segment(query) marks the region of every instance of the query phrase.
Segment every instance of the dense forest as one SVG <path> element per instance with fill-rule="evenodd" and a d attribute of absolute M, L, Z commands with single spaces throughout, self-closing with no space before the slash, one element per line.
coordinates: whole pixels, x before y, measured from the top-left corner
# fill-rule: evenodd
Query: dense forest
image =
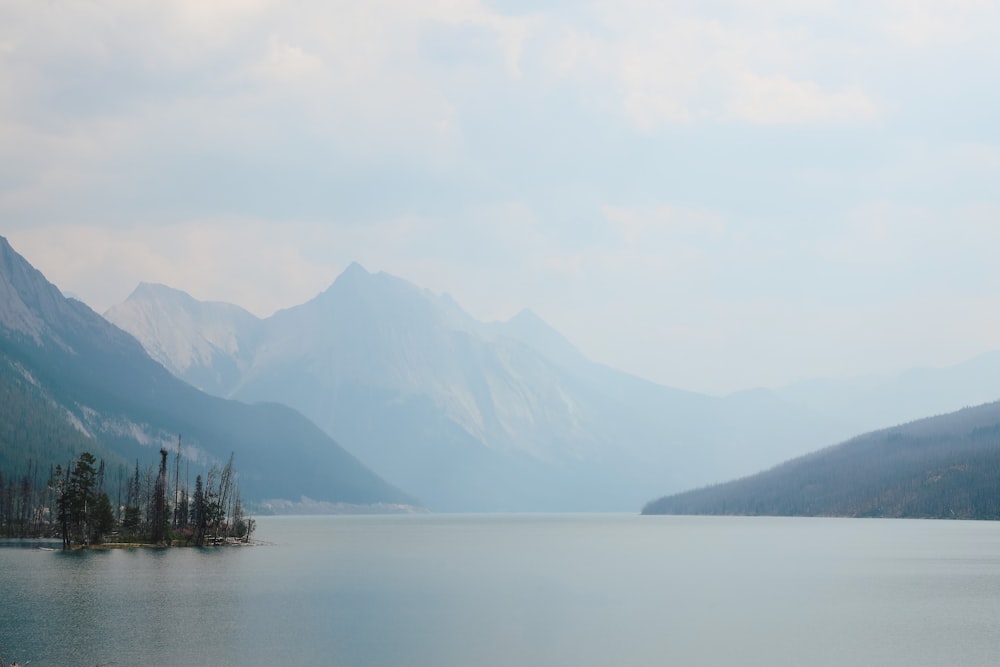
<path fill-rule="evenodd" d="M 642 511 L 647 514 L 700 514 L 990 519 L 1000 519 L 1000 403 L 993 403 L 860 436 L 847 442 L 790 461 L 750 477 L 669 496 L 650 502 Z"/>
<path fill-rule="evenodd" d="M 137 461 L 131 470 L 122 464 L 109 468 L 104 461 L 85 451 L 75 460 L 49 469 L 45 474 L 30 460 L 23 475 L 0 474 L 0 537 L 60 537 L 64 549 L 109 543 L 198 546 L 249 541 L 255 522 L 244 509 L 231 456 L 226 466 L 212 466 L 204 479 L 198 474 L 192 487 L 185 463 L 183 480 L 181 476 L 182 460 L 179 443 L 171 471 L 166 448 L 160 450 L 160 462 L 142 467 Z"/>
<path fill-rule="evenodd" d="M 124 463 L 124 459 L 117 457 L 106 447 L 74 424 L 72 416 L 58 405 L 40 386 L 37 380 L 28 370 L 0 354 L 0 471 L 12 475 L 22 473 L 38 474 L 38 466 L 46 467 L 50 464 L 66 461 L 84 451 L 89 451 L 109 462 Z M 0 351 L 3 346 L 0 340 Z"/>

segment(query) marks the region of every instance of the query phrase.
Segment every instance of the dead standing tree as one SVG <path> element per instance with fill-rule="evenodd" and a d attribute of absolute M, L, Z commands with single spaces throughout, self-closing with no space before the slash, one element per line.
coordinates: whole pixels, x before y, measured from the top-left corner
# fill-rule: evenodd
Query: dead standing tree
<path fill-rule="evenodd" d="M 175 471 L 173 496 L 174 508 L 172 525 L 175 530 L 181 528 L 187 521 L 182 521 L 181 514 L 182 505 L 181 498 L 181 493 L 179 487 L 179 473 L 180 461 L 182 453 L 181 439 L 181 435 L 178 433 L 177 446 L 177 452 L 175 458 Z"/>
<path fill-rule="evenodd" d="M 233 471 L 234 453 L 231 453 L 230 457 L 226 465 L 222 470 L 220 477 L 218 497 L 219 497 L 219 521 L 216 525 L 215 536 L 215 540 L 218 541 L 220 528 L 224 528 L 221 524 L 225 523 L 230 514 L 229 509 L 229 504 L 232 500 L 233 481 Z M 224 536 L 228 534 L 230 526 L 226 526 Z"/>
<path fill-rule="evenodd" d="M 161 460 L 159 472 L 155 485 L 154 498 L 154 507 L 152 515 L 152 524 L 150 528 L 150 542 L 156 544 L 163 544 L 166 539 L 167 517 L 167 504 L 166 500 L 167 486 L 167 459 L 168 453 L 165 448 L 160 448 Z"/>

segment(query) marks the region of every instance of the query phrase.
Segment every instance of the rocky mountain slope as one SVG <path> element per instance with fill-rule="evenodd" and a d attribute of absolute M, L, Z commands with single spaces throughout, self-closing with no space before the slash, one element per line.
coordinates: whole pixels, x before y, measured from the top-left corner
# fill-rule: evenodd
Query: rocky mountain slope
<path fill-rule="evenodd" d="M 66 298 L 0 236 L 0 389 L 9 399 L 0 410 L 0 461 L 16 466 L 29 459 L 46 468 L 85 447 L 127 461 L 152 461 L 161 445 L 174 448 L 178 434 L 183 434 L 184 456 L 197 471 L 235 454 L 245 496 L 249 499 L 279 498 L 297 501 L 303 496 L 320 501 L 361 504 L 413 502 L 411 498 L 377 477 L 315 425 L 289 407 L 273 403 L 253 406 L 208 395 L 177 379 L 144 351 L 137 341 L 80 302 Z"/>
<path fill-rule="evenodd" d="M 592 362 L 532 312 L 526 310 L 507 322 L 480 323 L 451 300 L 384 273 L 371 274 L 355 263 L 315 299 L 260 320 L 227 304 L 198 303 L 186 294 L 163 286 L 140 286 L 129 299 L 105 313 L 107 318 L 132 334 L 174 374 L 208 391 L 246 401 L 280 401 L 300 410 L 388 480 L 415 493 L 433 508 L 451 510 L 630 510 L 664 488 L 682 488 L 741 474 L 850 434 L 832 421 L 795 407 L 764 390 L 717 398 L 660 386 Z"/>

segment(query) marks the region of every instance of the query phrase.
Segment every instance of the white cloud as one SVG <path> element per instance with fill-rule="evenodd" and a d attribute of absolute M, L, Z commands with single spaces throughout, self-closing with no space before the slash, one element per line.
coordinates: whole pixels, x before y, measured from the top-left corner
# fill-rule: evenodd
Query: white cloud
<path fill-rule="evenodd" d="M 651 132 L 669 124 L 701 122 L 737 121 L 767 124 L 800 124 L 869 121 L 881 114 L 879 106 L 862 87 L 863 72 L 857 72 L 851 84 L 822 82 L 823 77 L 836 81 L 844 77 L 827 75 L 833 53 L 857 50 L 854 44 L 830 44 L 804 32 L 798 23 L 758 24 L 738 12 L 731 16 L 693 15 L 661 3 L 629 2 L 597 5 L 601 26 L 588 31 L 580 27 L 555 32 L 548 62 L 552 74 L 581 81 L 606 79 L 619 97 L 622 113 L 641 130 Z"/>
<path fill-rule="evenodd" d="M 968 271 L 990 266 L 993 249 L 1000 246 L 1000 227 L 995 223 L 1000 217 L 1000 206 L 974 204 L 934 209 L 879 200 L 856 208 L 824 238 L 810 247 L 817 257 L 866 274 L 893 275 L 902 277 L 902 287 L 908 292 L 918 292 L 926 288 L 928 281 L 933 282 L 938 289 L 960 292 L 977 291 L 971 280 L 985 281 L 981 284 L 1000 287 L 1000 272 L 990 272 L 977 278 L 969 275 Z"/>
<path fill-rule="evenodd" d="M 944 149 L 944 154 L 936 158 L 940 161 L 942 169 L 954 174 L 963 179 L 984 178 L 989 179 L 1000 179 L 1000 143 L 996 144 L 981 142 L 958 142 Z"/>
<path fill-rule="evenodd" d="M 735 88 L 729 112 L 735 118 L 753 123 L 770 124 L 791 124 L 830 123 L 872 120 L 878 116 L 878 106 L 859 88 L 837 92 L 826 92 L 814 81 L 795 81 L 783 76 L 764 78 L 752 73 L 745 73 Z"/>
<path fill-rule="evenodd" d="M 605 206 L 602 210 L 605 217 L 619 229 L 627 247 L 664 247 L 680 241 L 693 241 L 699 244 L 706 242 L 718 242 L 729 234 L 724 220 L 719 214 L 709 211 L 692 210 L 670 205 L 660 205 L 647 207 Z"/>
<path fill-rule="evenodd" d="M 267 54 L 257 70 L 261 78 L 272 80 L 279 84 L 284 83 L 299 83 L 303 85 L 314 85 L 323 79 L 325 72 L 325 66 L 322 59 L 318 56 L 307 52 L 302 48 L 285 43 L 277 37 L 273 36 L 269 39 L 269 45 Z"/>
<path fill-rule="evenodd" d="M 994 0 L 890 0 L 882 4 L 885 12 L 881 27 L 884 34 L 896 43 L 909 48 L 947 47 L 967 44 L 971 39 L 992 39 L 995 35 L 995 27 L 1000 16 L 1000 7 Z"/>

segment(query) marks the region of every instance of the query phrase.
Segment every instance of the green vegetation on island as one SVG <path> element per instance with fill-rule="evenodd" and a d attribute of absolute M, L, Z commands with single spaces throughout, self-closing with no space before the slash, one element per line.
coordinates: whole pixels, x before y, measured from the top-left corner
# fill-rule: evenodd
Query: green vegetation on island
<path fill-rule="evenodd" d="M 167 450 L 161 448 L 159 465 L 140 466 L 137 460 L 133 472 L 120 465 L 110 471 L 103 461 L 86 451 L 67 466 L 55 465 L 42 485 L 38 483 L 37 466 L 29 465 L 29 472 L 19 479 L 0 476 L 0 535 L 8 537 L 60 537 L 64 549 L 99 546 L 111 543 L 126 545 L 195 546 L 248 543 L 256 524 L 244 509 L 231 455 L 225 466 L 211 466 L 205 479 L 197 475 L 192 488 L 188 474 L 181 480 L 181 456 L 179 447 L 174 456 L 173 475 L 169 471 Z"/>

